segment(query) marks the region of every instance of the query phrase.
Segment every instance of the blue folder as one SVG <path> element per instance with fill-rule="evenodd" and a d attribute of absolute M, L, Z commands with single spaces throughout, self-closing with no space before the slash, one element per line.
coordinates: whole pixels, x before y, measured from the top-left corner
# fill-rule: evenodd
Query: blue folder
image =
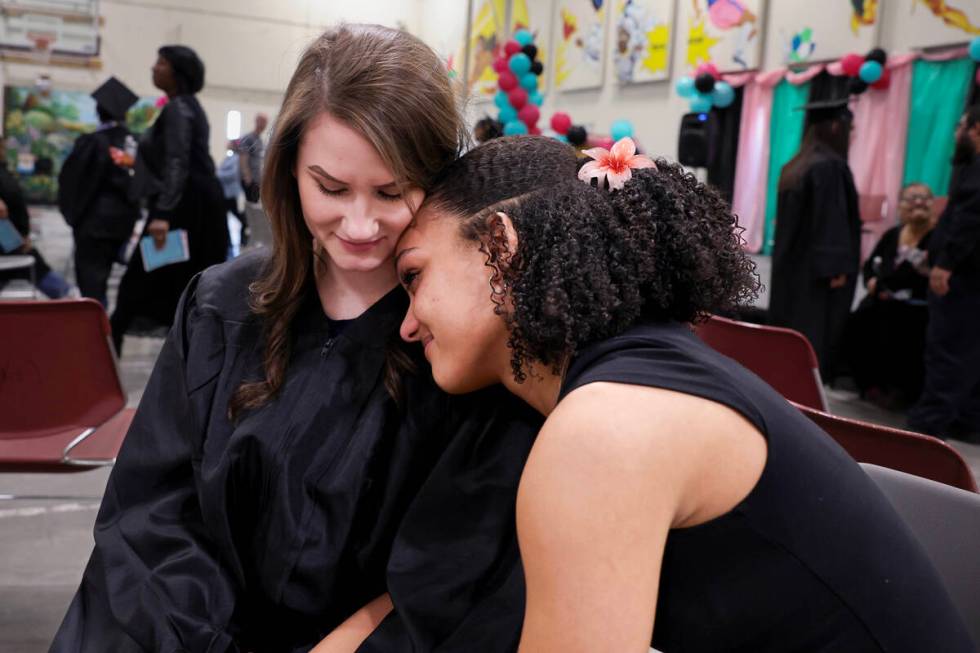
<path fill-rule="evenodd" d="M 144 268 L 148 272 L 152 271 L 165 266 L 188 261 L 190 257 L 188 245 L 187 232 L 182 229 L 168 231 L 164 247 L 158 250 L 155 246 L 152 236 L 145 236 L 141 238 L 140 245 Z"/>
<path fill-rule="evenodd" d="M 9 219 L 3 218 L 0 221 L 0 252 L 9 254 L 19 249 L 24 243 L 23 237 L 16 229 L 13 224 Z"/>

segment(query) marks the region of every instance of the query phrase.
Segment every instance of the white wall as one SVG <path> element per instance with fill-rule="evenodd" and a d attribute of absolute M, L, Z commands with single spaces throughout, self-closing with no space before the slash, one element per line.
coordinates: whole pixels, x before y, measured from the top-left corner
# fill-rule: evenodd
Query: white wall
<path fill-rule="evenodd" d="M 152 86 L 150 70 L 159 46 L 177 42 L 194 48 L 206 64 L 206 86 L 198 96 L 211 123 L 211 152 L 217 161 L 224 157 L 226 112 L 235 108 L 243 112 L 243 132 L 251 129 L 255 113 L 262 111 L 273 116 L 278 112 L 284 90 L 300 53 L 326 26 L 342 21 L 379 23 L 391 26 L 403 25 L 415 33 L 420 28 L 419 0 L 357 0 L 351 3 L 328 0 L 100 0 L 104 26 L 102 32 L 101 70 L 94 70 L 4 62 L 0 68 L 4 84 L 31 84 L 41 72 L 49 75 L 55 88 L 91 91 L 112 74 L 120 78 L 138 94 L 152 96 L 161 93 Z"/>
<path fill-rule="evenodd" d="M 249 130 L 256 111 L 276 115 L 283 91 L 300 52 L 326 26 L 345 20 L 405 26 L 446 56 L 457 41 L 454 57 L 461 56 L 467 0 L 226 0 L 100 0 L 104 22 L 100 71 L 4 62 L 0 66 L 3 83 L 31 83 L 41 71 L 50 75 L 57 88 L 92 90 L 111 74 L 119 77 L 141 95 L 157 95 L 150 81 L 150 69 L 160 44 L 183 43 L 196 49 L 207 64 L 207 83 L 199 97 L 209 117 L 212 129 L 211 150 L 217 160 L 223 156 L 225 141 L 225 115 L 233 108 L 243 112 L 243 130 Z M 672 90 L 675 79 L 690 72 L 684 62 L 686 26 L 674 24 L 671 81 L 620 87 L 607 61 L 604 87 L 597 90 L 556 93 L 547 87 L 542 127 L 555 110 L 567 111 L 576 122 L 605 133 L 614 119 L 631 119 L 644 149 L 655 154 L 675 156 L 678 124 L 688 105 Z M 905 51 L 917 44 L 913 27 L 895 12 L 907 11 L 906 0 L 883 2 L 879 42 L 892 51 Z M 470 104 L 467 114 L 473 119 L 496 112 L 491 102 Z M 813 0 L 769 0 L 784 5 L 809 5 Z M 552 0 L 526 0 L 538 9 L 554 6 Z M 614 33 L 614 17 L 610 15 L 607 24 L 610 47 Z"/>

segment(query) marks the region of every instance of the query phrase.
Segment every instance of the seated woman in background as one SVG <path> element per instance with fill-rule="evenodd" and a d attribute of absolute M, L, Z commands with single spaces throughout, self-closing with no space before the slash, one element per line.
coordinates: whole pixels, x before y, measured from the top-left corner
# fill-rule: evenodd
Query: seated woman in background
<path fill-rule="evenodd" d="M 915 401 L 922 389 L 924 374 L 923 357 L 928 310 L 926 302 L 929 278 L 927 250 L 933 223 L 932 205 L 933 196 L 929 187 L 921 183 L 911 183 L 902 190 L 899 203 L 899 224 L 884 233 L 863 267 L 863 275 L 868 294 L 850 318 L 845 332 L 844 351 L 850 368 L 862 396 L 889 408 L 899 408 Z"/>
<path fill-rule="evenodd" d="M 466 393 L 500 382 L 546 417 L 522 475 L 517 502 L 517 529 L 528 589 L 520 651 L 646 652 L 651 644 L 662 651 L 963 652 L 975 650 L 942 584 L 918 542 L 864 471 L 829 437 L 757 377 L 698 340 L 688 323 L 751 298 L 759 285 L 730 209 L 717 193 L 674 164 L 638 157 L 630 140 L 586 153 L 597 158 L 563 180 L 547 182 L 543 175 L 567 165 L 575 150 L 546 137 L 497 138 L 465 155 L 442 174 L 396 249 L 398 273 L 412 300 L 400 331 L 404 339 L 421 342 L 437 383 L 449 393 Z"/>

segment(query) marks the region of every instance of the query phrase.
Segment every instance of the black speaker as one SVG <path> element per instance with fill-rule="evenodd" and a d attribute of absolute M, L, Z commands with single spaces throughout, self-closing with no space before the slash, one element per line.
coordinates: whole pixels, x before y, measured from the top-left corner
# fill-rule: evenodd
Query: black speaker
<path fill-rule="evenodd" d="M 714 120 L 710 111 L 703 113 L 687 113 L 682 118 L 679 132 L 678 151 L 678 160 L 682 165 L 690 167 L 707 167 L 711 161 L 712 151 L 712 136 L 714 132 Z"/>

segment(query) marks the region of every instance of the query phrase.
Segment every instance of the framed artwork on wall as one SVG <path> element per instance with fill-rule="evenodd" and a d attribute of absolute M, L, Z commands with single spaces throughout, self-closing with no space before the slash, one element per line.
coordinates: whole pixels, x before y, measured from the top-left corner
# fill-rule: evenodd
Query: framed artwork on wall
<path fill-rule="evenodd" d="M 680 4 L 680 18 L 677 29 L 687 43 L 684 49 L 686 65 L 693 70 L 701 62 L 713 62 L 722 72 L 731 72 L 758 69 L 761 64 L 761 54 L 763 38 L 763 22 L 766 0 L 678 0 Z"/>
<path fill-rule="evenodd" d="M 881 12 L 877 0 L 832 0 L 828 2 L 796 3 L 774 2 L 770 5 L 765 50 L 765 67 L 769 69 L 788 65 L 837 59 L 850 52 L 865 53 L 876 46 Z"/>
<path fill-rule="evenodd" d="M 675 0 L 617 0 L 613 16 L 612 59 L 617 81 L 622 84 L 627 84 L 666 80 L 670 78 L 671 53 L 673 40 Z"/>
<path fill-rule="evenodd" d="M 907 43 L 902 44 L 902 49 L 932 47 L 962 43 L 980 35 L 980 3 L 976 0 L 889 0 L 883 10 L 889 12 L 889 23 L 894 26 L 893 33 L 910 35 Z"/>
<path fill-rule="evenodd" d="M 558 91 L 569 91 L 598 88 L 603 85 L 606 48 L 606 23 L 609 0 L 557 0 L 554 16 L 553 45 L 554 53 L 552 57 L 554 89 Z"/>
<path fill-rule="evenodd" d="M 493 67 L 493 62 L 502 50 L 506 35 L 507 0 L 473 0 L 472 19 L 468 27 L 467 94 L 475 100 L 491 100 L 497 89 L 497 74 Z"/>

